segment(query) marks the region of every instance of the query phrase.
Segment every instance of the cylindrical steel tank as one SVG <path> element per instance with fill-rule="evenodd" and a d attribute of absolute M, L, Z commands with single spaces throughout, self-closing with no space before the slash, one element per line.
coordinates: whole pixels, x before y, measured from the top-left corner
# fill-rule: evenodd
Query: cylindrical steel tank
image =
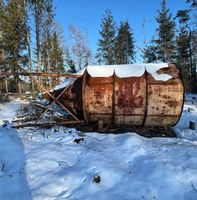
<path fill-rule="evenodd" d="M 103 66 L 87 67 L 81 75 L 81 77 L 77 79 L 70 85 L 68 85 L 66 90 L 60 100 L 70 111 L 80 119 L 83 119 L 87 122 L 92 122 L 102 120 L 104 124 L 128 125 L 143 126 L 170 126 L 175 125 L 178 121 L 182 112 L 184 92 L 183 83 L 180 77 L 180 72 L 174 64 L 145 64 L 143 65 L 129 65 Z M 60 92 L 56 91 L 56 97 Z"/>

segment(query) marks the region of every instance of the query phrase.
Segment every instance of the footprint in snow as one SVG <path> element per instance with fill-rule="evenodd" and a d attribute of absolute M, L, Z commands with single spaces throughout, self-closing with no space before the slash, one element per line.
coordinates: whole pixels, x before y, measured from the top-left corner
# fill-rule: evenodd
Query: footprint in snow
<path fill-rule="evenodd" d="M 83 178 L 83 182 L 91 181 L 97 183 L 99 183 L 101 181 L 101 177 L 99 176 L 100 172 L 101 171 L 95 168 L 97 167 L 93 167 L 89 169 L 86 173 L 85 177 Z"/>
<path fill-rule="evenodd" d="M 55 200 L 61 200 L 65 198 L 66 199 L 71 195 L 68 193 L 68 189 L 66 189 L 62 191 L 55 196 Z"/>
<path fill-rule="evenodd" d="M 59 160 L 58 165 L 63 168 L 69 168 L 67 167 L 72 168 L 73 166 L 71 164 L 65 161 L 60 161 Z"/>

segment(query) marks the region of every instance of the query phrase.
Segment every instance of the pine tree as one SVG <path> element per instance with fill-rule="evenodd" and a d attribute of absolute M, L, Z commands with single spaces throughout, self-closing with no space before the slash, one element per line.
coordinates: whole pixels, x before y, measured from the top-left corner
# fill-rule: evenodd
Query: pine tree
<path fill-rule="evenodd" d="M 192 56 L 190 55 L 191 53 L 191 48 L 190 44 L 191 36 L 190 30 L 188 26 L 189 16 L 189 11 L 185 10 L 181 10 L 177 12 L 177 16 L 176 17 L 178 18 L 179 24 L 178 34 L 176 38 L 176 43 L 177 53 L 176 57 L 177 61 L 178 64 L 181 69 L 183 75 L 183 79 L 186 91 L 190 91 L 191 85 L 191 76 Z"/>
<path fill-rule="evenodd" d="M 172 62 L 174 61 L 175 53 L 175 45 L 174 47 L 175 39 L 175 23 L 173 19 L 172 20 L 172 15 L 169 10 L 169 9 L 166 8 L 166 0 L 162 0 L 161 6 L 161 10 L 158 12 L 158 16 L 156 19 L 157 22 L 159 26 L 157 29 L 158 37 L 155 41 L 157 49 L 157 59 L 163 62 Z"/>
<path fill-rule="evenodd" d="M 134 42 L 133 33 L 129 24 L 127 20 L 126 22 L 121 22 L 121 23 L 118 29 L 118 33 L 116 38 L 115 49 L 115 63 L 118 64 L 128 64 L 133 62 L 134 60 L 134 53 L 135 55 L 134 48 Z"/>
<path fill-rule="evenodd" d="M 195 8 L 197 8 L 197 1 L 195 0 L 187 0 L 187 3 L 191 3 L 191 6 Z"/>
<path fill-rule="evenodd" d="M 196 27 L 197 23 L 197 13 L 196 15 L 197 11 L 197 0 L 188 0 L 185 2 L 190 3 L 190 7 L 191 7 L 190 11 L 193 12 L 194 16 L 194 21 L 195 29 L 197 32 L 197 25 Z"/>
<path fill-rule="evenodd" d="M 114 54 L 115 46 L 115 40 L 116 28 L 115 23 L 113 19 L 112 13 L 108 8 L 105 13 L 102 19 L 101 25 L 101 29 L 99 32 L 101 36 L 101 39 L 98 40 L 98 46 L 96 58 L 100 64 L 107 64 L 112 65 L 110 64 L 115 64 L 115 58 Z"/>

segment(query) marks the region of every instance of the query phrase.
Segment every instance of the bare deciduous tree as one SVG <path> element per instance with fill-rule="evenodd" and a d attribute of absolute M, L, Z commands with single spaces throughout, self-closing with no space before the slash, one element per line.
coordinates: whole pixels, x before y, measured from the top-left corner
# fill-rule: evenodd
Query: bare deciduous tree
<path fill-rule="evenodd" d="M 83 29 L 73 25 L 69 25 L 69 30 L 72 41 L 70 49 L 67 45 L 65 54 L 66 58 L 66 61 L 69 66 L 69 67 L 73 69 L 72 71 L 77 71 L 83 68 L 89 64 L 91 60 L 91 51 L 89 47 L 88 46 L 88 39 L 87 32 Z"/>

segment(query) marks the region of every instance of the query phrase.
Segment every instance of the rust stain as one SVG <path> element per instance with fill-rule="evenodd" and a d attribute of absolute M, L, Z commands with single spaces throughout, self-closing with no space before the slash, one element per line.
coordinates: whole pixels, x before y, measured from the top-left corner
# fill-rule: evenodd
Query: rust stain
<path fill-rule="evenodd" d="M 88 74 L 88 78 L 87 78 L 83 81 L 87 81 L 83 84 L 85 85 L 84 90 L 84 97 L 83 101 L 84 107 L 86 111 L 86 116 L 89 116 L 89 121 L 96 121 L 100 119 L 105 123 L 111 123 L 112 117 L 112 100 L 113 82 L 113 77 L 101 77 L 103 78 L 97 77 L 90 77 Z"/>
<path fill-rule="evenodd" d="M 117 85 L 117 89 L 115 93 L 116 93 L 117 103 L 117 109 L 128 108 L 131 110 L 131 109 L 135 109 L 135 107 L 142 107 L 143 105 L 143 98 L 140 94 L 140 81 L 142 81 L 138 78 L 126 78 L 128 79 L 123 81 L 120 79 L 116 79 Z"/>
<path fill-rule="evenodd" d="M 138 107 L 142 107 L 143 105 L 143 97 L 141 96 L 131 96 L 129 97 L 125 95 L 121 95 L 120 97 L 119 95 L 117 102 L 117 106 L 120 108 L 127 108 L 127 107 L 131 108 Z"/>
<path fill-rule="evenodd" d="M 179 106 L 179 102 L 175 100 L 170 100 L 165 103 L 170 107 L 175 107 Z"/>
<path fill-rule="evenodd" d="M 165 99 L 170 99 L 172 97 L 168 95 L 163 95 L 161 96 Z"/>
<path fill-rule="evenodd" d="M 145 87 L 146 89 L 145 82 L 145 77 L 143 76 L 141 77 L 137 77 L 123 78 L 123 79 L 116 77 L 115 80 L 115 119 L 116 123 L 121 124 L 130 124 L 141 125 L 143 121 L 144 116 L 145 104 L 146 99 L 145 98 Z"/>

